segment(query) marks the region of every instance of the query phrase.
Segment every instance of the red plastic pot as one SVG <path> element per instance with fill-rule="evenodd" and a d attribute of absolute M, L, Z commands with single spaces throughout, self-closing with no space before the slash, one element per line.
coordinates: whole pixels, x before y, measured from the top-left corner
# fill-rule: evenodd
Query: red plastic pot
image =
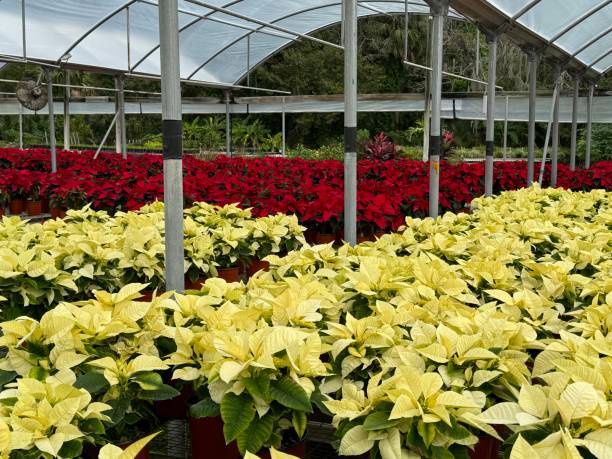
<path fill-rule="evenodd" d="M 49 211 L 52 218 L 63 218 L 66 216 L 66 212 L 62 209 L 55 207 L 49 209 L 51 210 Z"/>
<path fill-rule="evenodd" d="M 256 273 L 259 271 L 268 271 L 271 264 L 267 261 L 261 260 L 256 259 L 258 260 L 252 260 L 248 267 L 247 272 L 248 276 L 251 277 Z"/>
<path fill-rule="evenodd" d="M 202 285 L 204 284 L 206 279 L 204 278 L 200 278 L 194 281 L 192 281 L 187 277 L 185 277 L 185 282 L 184 280 L 186 290 L 201 290 Z"/>
<path fill-rule="evenodd" d="M 223 279 L 227 282 L 240 282 L 240 267 L 231 267 L 229 268 L 217 268 L 218 277 Z"/>
<path fill-rule="evenodd" d="M 498 459 L 501 446 L 501 442 L 495 438 L 488 436 L 480 437 L 478 442 L 475 446 L 474 450 L 470 450 L 470 459 Z"/>
<path fill-rule="evenodd" d="M 20 215 L 24 210 L 24 201 L 22 200 L 17 199 L 13 199 L 9 201 L 9 210 L 11 215 Z"/>
<path fill-rule="evenodd" d="M 41 215 L 42 213 L 42 205 L 41 201 L 26 201 L 25 206 L 26 214 L 29 216 L 34 216 Z"/>
<path fill-rule="evenodd" d="M 154 404 L 154 409 L 155 413 L 160 420 L 185 419 L 187 416 L 189 405 L 189 400 L 195 393 L 191 384 L 187 384 L 182 387 L 179 396 L 169 400 L 156 401 Z"/>
<path fill-rule="evenodd" d="M 153 298 L 153 291 L 142 291 L 141 294 L 142 295 L 140 298 L 136 299 L 136 301 L 147 302 L 151 302 Z"/>
<path fill-rule="evenodd" d="M 189 424 L 191 439 L 191 443 L 192 457 L 200 459 L 235 459 L 240 456 L 235 442 L 230 443 L 230 445 L 226 445 L 223 433 L 223 423 L 221 417 L 197 418 L 189 417 Z"/>
<path fill-rule="evenodd" d="M 315 242 L 318 244 L 322 244 L 333 243 L 336 241 L 336 236 L 335 234 L 325 233 L 317 233 L 315 238 Z"/>
<path fill-rule="evenodd" d="M 49 200 L 46 198 L 41 198 L 41 207 L 42 213 L 48 213 L 49 211 Z"/>

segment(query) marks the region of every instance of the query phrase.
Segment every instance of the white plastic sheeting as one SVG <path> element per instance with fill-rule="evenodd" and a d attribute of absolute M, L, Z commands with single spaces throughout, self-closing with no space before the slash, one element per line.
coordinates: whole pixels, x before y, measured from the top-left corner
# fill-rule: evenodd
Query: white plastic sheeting
<path fill-rule="evenodd" d="M 157 0 L 0 0 L 0 59 L 19 58 L 57 64 L 64 62 L 71 65 L 107 69 L 116 71 L 160 75 L 158 12 Z M 298 36 L 260 25 L 262 21 L 301 34 L 307 34 L 339 22 L 341 17 L 341 0 L 209 0 L 205 3 L 256 19 L 259 23 L 239 18 L 202 6 L 195 0 L 179 0 L 179 12 L 181 71 L 181 78 L 232 85 L 238 83 L 247 72 L 279 50 L 296 40 Z M 360 1 L 358 12 L 360 17 L 379 14 L 405 14 L 405 0 Z M 408 11 L 412 14 L 429 14 L 429 8 L 424 0 L 409 0 Z M 460 17 L 451 10 L 451 16 Z"/>
<path fill-rule="evenodd" d="M 482 98 L 463 98 L 461 99 L 444 99 L 442 105 L 442 117 L 446 119 L 484 120 L 486 117 L 485 106 Z M 359 112 L 423 112 L 423 100 L 415 99 L 408 100 L 359 100 L 358 107 Z M 309 113 L 333 113 L 343 112 L 343 100 L 326 100 L 294 101 L 288 96 L 285 106 L 285 111 L 290 114 Z M 69 112 L 73 115 L 113 115 L 115 111 L 114 101 L 97 101 L 95 102 L 71 102 Z M 248 114 L 282 113 L 282 103 L 279 99 L 277 102 L 231 104 L 231 114 Z M 192 102 L 183 100 L 183 114 L 225 114 L 225 104 L 219 103 Z M 612 123 L 612 97 L 608 96 L 594 97 L 593 123 Z M 526 122 L 528 118 L 528 97 L 511 97 L 509 101 L 509 121 Z M 161 103 L 152 101 L 142 102 L 128 102 L 126 104 L 126 114 L 131 116 L 142 114 L 161 114 Z M 550 97 L 537 98 L 536 109 L 536 118 L 538 122 L 548 122 L 550 115 Z M 571 123 L 572 97 L 560 97 L 560 123 Z M 16 100 L 0 99 L 0 116 L 19 114 L 19 105 Z M 499 96 L 496 101 L 496 121 L 503 121 L 505 117 L 505 96 Z M 586 97 L 579 99 L 578 123 L 586 123 Z M 63 103 L 57 101 L 54 105 L 55 114 L 63 114 Z M 44 116 L 48 109 L 44 108 L 37 113 Z M 24 115 L 33 115 L 30 111 L 24 109 Z"/>
<path fill-rule="evenodd" d="M 521 44 L 528 48 L 533 48 L 535 52 L 549 51 L 553 48 L 563 51 L 563 55 L 556 56 L 563 65 L 565 60 L 576 60 L 584 66 L 580 71 L 587 72 L 591 70 L 601 74 L 612 68 L 612 0 L 451 0 L 451 4 L 460 12 L 492 30 L 502 30 L 512 37 L 520 39 Z M 537 43 L 533 43 L 528 35 L 533 34 L 541 39 Z"/>

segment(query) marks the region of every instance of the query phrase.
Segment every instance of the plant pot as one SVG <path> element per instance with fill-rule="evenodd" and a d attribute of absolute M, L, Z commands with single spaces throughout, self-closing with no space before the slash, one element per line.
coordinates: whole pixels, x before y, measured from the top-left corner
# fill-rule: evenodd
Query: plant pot
<path fill-rule="evenodd" d="M 41 213 L 49 213 L 49 200 L 46 198 L 42 198 L 40 199 L 41 203 Z"/>
<path fill-rule="evenodd" d="M 84 443 L 83 445 L 82 456 L 83 459 L 98 459 L 99 455 L 99 452 L 101 448 L 100 446 L 89 443 Z"/>
<path fill-rule="evenodd" d="M 189 401 L 195 394 L 192 384 L 187 384 L 182 387 L 179 395 L 173 399 L 157 401 L 154 404 L 154 409 L 155 413 L 160 420 L 185 419 L 187 418 L 189 405 Z"/>
<path fill-rule="evenodd" d="M 475 446 L 474 450 L 470 450 L 469 455 L 471 459 L 498 459 L 501 446 L 501 442 L 495 438 L 488 436 L 479 437 L 478 443 Z"/>
<path fill-rule="evenodd" d="M 227 282 L 240 282 L 240 267 L 231 267 L 229 268 L 217 268 L 218 276 L 216 276 L 223 279 Z"/>
<path fill-rule="evenodd" d="M 223 433 L 223 423 L 221 417 L 197 418 L 189 417 L 189 424 L 191 439 L 191 449 L 193 458 L 204 459 L 208 458 L 213 459 L 235 459 L 240 456 L 235 442 L 230 443 L 230 445 L 226 445 Z"/>
<path fill-rule="evenodd" d="M 369 234 L 371 235 L 363 235 L 357 236 L 357 244 L 360 244 L 366 242 L 370 242 L 375 240 L 373 234 Z"/>
<path fill-rule="evenodd" d="M 29 216 L 34 216 L 41 215 L 42 213 L 42 204 L 40 200 L 36 201 L 26 201 L 25 206 L 26 214 Z"/>
<path fill-rule="evenodd" d="M 139 298 L 134 301 L 148 302 L 151 302 L 153 298 L 153 291 L 145 290 L 147 291 L 144 291 L 140 292 L 142 296 Z"/>
<path fill-rule="evenodd" d="M 192 281 L 186 276 L 184 282 L 186 291 L 187 290 L 201 290 L 202 285 L 204 285 L 206 279 L 204 278 L 200 278 L 194 281 Z"/>
<path fill-rule="evenodd" d="M 50 208 L 50 211 L 49 211 L 52 218 L 64 218 L 66 214 L 64 210 L 56 207 Z"/>
<path fill-rule="evenodd" d="M 298 458 L 306 458 L 306 451 L 305 442 L 302 442 L 297 445 L 291 448 L 285 449 L 281 449 L 280 451 L 287 454 L 294 456 Z M 261 459 L 272 459 L 268 448 L 257 453 L 257 456 Z"/>
<path fill-rule="evenodd" d="M 306 241 L 308 244 L 312 244 L 316 243 L 316 231 L 312 228 L 307 228 L 305 232 L 304 233 L 304 237 Z"/>
<path fill-rule="evenodd" d="M 251 277 L 256 273 L 259 271 L 268 271 L 270 266 L 270 264 L 268 261 L 255 259 L 255 260 L 250 261 L 252 262 L 248 265 L 247 272 L 248 276 Z"/>
<path fill-rule="evenodd" d="M 317 233 L 315 239 L 316 244 L 323 244 L 334 243 L 336 240 L 336 236 L 335 234 L 327 233 Z"/>
<path fill-rule="evenodd" d="M 0 216 L 1 218 L 4 214 L 4 208 L 1 208 L 0 206 Z"/>
<path fill-rule="evenodd" d="M 9 210 L 11 215 L 20 215 L 24 210 L 24 201 L 19 199 L 13 199 L 9 201 Z"/>

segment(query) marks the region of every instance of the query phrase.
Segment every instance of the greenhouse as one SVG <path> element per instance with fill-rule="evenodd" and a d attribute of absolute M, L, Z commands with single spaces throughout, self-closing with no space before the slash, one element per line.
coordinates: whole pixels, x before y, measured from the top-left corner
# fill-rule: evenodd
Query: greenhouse
<path fill-rule="evenodd" d="M 271 459 L 317 458 L 430 459 L 612 458 L 612 76 L 612 0 L 222 0 L 0 0 L 0 451 L 5 458 L 146 459 L 150 458 Z"/>

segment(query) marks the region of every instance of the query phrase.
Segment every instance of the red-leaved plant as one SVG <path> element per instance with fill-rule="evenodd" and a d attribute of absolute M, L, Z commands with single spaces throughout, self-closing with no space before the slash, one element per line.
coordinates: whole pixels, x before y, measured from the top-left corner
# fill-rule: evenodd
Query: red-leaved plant
<path fill-rule="evenodd" d="M 365 146 L 365 155 L 366 159 L 373 160 L 387 161 L 396 159 L 397 151 L 397 146 L 382 132 L 381 132 L 368 141 Z"/>

